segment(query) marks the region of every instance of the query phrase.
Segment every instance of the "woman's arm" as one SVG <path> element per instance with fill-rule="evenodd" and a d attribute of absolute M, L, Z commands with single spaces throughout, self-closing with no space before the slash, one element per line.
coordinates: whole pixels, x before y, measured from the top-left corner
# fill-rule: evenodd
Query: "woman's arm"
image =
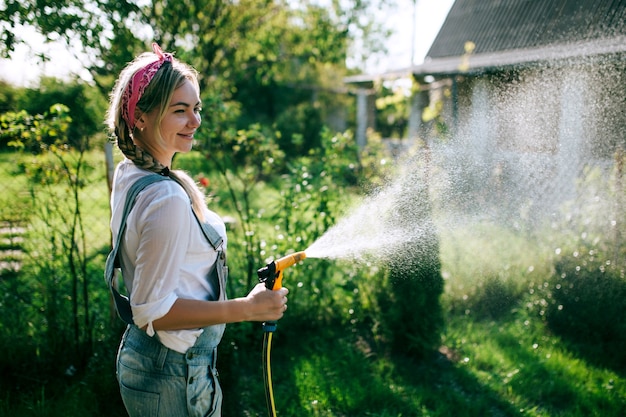
<path fill-rule="evenodd" d="M 178 298 L 165 316 L 153 321 L 154 330 L 171 330 L 194 329 L 211 325 L 247 321 L 271 321 L 280 319 L 287 307 L 287 291 L 286 287 L 276 291 L 267 290 L 264 284 L 257 284 L 247 296 L 223 301 L 207 301 Z"/>

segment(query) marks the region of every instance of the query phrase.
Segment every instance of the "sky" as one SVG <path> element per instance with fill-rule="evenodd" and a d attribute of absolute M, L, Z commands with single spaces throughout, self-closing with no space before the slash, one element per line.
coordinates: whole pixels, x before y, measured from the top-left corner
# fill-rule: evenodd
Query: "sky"
<path fill-rule="evenodd" d="M 387 51 L 380 63 L 371 65 L 367 71 L 374 74 L 392 70 L 405 68 L 422 63 L 429 49 L 455 0 L 417 0 L 413 9 L 414 0 L 396 0 L 398 6 L 396 10 L 390 13 L 386 21 L 386 26 L 395 31 L 394 35 L 387 40 Z M 411 43 L 411 36 L 415 32 L 415 41 Z M 413 46 L 414 54 L 410 53 Z M 415 27 L 412 26 L 415 21 Z"/>
<path fill-rule="evenodd" d="M 394 30 L 394 34 L 388 39 L 385 54 L 369 62 L 365 72 L 372 74 L 377 74 L 396 69 L 409 68 L 413 57 L 413 64 L 418 64 L 422 62 L 454 1 L 455 0 L 396 0 L 398 5 L 394 10 L 389 11 L 384 23 L 387 27 Z M 62 43 L 45 44 L 41 35 L 28 30 L 28 44 L 18 46 L 11 60 L 0 59 L 0 78 L 12 84 L 22 86 L 29 86 L 36 85 L 42 74 L 63 79 L 72 74 L 81 76 L 89 80 L 89 74 L 82 67 L 80 60 Z M 43 53 L 51 57 L 50 61 L 41 64 L 37 56 Z M 415 42 L 411 41 L 412 33 L 415 33 Z"/>

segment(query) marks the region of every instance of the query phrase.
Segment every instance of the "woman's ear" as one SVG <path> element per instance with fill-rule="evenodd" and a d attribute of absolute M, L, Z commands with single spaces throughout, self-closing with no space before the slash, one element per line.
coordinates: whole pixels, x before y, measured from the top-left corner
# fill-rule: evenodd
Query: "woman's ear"
<path fill-rule="evenodd" d="M 144 114 L 142 114 L 136 119 L 135 128 L 142 130 L 144 129 L 146 124 Z"/>

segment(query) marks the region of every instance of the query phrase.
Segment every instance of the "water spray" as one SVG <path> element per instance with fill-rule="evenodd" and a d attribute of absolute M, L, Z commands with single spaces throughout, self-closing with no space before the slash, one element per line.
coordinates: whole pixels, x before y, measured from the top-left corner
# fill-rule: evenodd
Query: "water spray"
<path fill-rule="evenodd" d="M 424 197 L 426 189 L 420 175 L 421 171 L 410 170 L 363 202 L 357 209 L 329 229 L 304 251 L 291 254 L 269 263 L 257 271 L 259 280 L 270 290 L 282 289 L 283 270 L 307 258 L 332 259 L 349 259 L 353 261 L 366 261 L 385 262 L 410 250 L 409 256 L 415 256 L 415 251 L 419 249 L 414 242 L 427 242 L 433 232 L 433 227 L 424 213 L 428 213 L 428 199 Z M 264 336 L 263 347 L 263 369 L 268 411 L 270 417 L 276 416 L 270 361 L 272 336 L 277 327 L 277 323 L 272 321 L 263 323 Z"/>
<path fill-rule="evenodd" d="M 303 250 L 283 257 L 277 260 L 271 262 L 257 271 L 258 277 L 260 282 L 265 284 L 266 288 L 274 291 L 279 290 L 282 286 L 283 271 L 306 258 L 306 253 Z M 276 412 L 271 371 L 271 354 L 272 336 L 277 327 L 277 321 L 269 321 L 263 323 L 264 336 L 263 343 L 263 370 L 268 411 L 269 417 L 276 417 Z"/>

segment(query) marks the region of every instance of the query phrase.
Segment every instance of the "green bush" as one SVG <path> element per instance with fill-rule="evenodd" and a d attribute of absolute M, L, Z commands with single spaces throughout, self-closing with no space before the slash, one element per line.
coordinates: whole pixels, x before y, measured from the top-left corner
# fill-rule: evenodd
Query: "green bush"
<path fill-rule="evenodd" d="M 295 157 L 305 155 L 312 150 L 319 149 L 323 123 L 319 105 L 304 102 L 288 108 L 279 115 L 276 120 L 276 129 L 280 132 L 280 136 L 278 140 L 280 147 L 288 157 Z"/>
<path fill-rule="evenodd" d="M 543 288 L 544 296 L 543 301 L 546 318 L 550 328 L 567 339 L 593 361 L 626 370 L 626 264 L 625 260 L 626 246 L 623 240 L 626 230 L 624 220 L 624 197 L 626 190 L 623 168 L 626 157 L 618 151 L 615 166 L 608 176 L 599 169 L 587 169 L 579 182 L 579 195 L 576 202 L 564 207 L 561 221 L 552 223 L 552 233 L 554 237 L 554 271 Z"/>
<path fill-rule="evenodd" d="M 380 323 L 379 335 L 386 341 L 394 352 L 408 354 L 415 357 L 422 357 L 439 347 L 443 316 L 440 300 L 444 285 L 441 273 L 440 250 L 440 237 L 434 222 L 432 208 L 429 195 L 428 167 L 421 164 L 418 153 L 416 160 L 412 160 L 408 172 L 400 174 L 399 194 L 394 197 L 394 207 L 388 219 L 380 219 L 389 223 L 393 230 L 419 230 L 419 233 L 412 232 L 409 238 L 400 247 L 388 254 L 386 266 L 386 276 L 377 294 L 380 316 L 376 318 Z"/>
<path fill-rule="evenodd" d="M 488 320 L 497 319 L 505 316 L 513 310 L 518 304 L 522 296 L 513 285 L 499 277 L 489 276 L 483 278 L 473 289 L 472 291 L 463 298 L 454 302 L 453 307 L 456 312 L 465 312 L 465 314 L 470 314 L 477 320 L 484 319 Z"/>
<path fill-rule="evenodd" d="M 546 317 L 549 325 L 557 333 L 578 345 L 585 345 L 584 352 L 596 362 L 612 364 L 626 370 L 626 298 L 626 278 L 623 270 L 608 261 L 597 256 L 592 252 L 563 257 L 556 262 L 554 275 L 550 278 L 550 296 L 546 311 Z"/>

